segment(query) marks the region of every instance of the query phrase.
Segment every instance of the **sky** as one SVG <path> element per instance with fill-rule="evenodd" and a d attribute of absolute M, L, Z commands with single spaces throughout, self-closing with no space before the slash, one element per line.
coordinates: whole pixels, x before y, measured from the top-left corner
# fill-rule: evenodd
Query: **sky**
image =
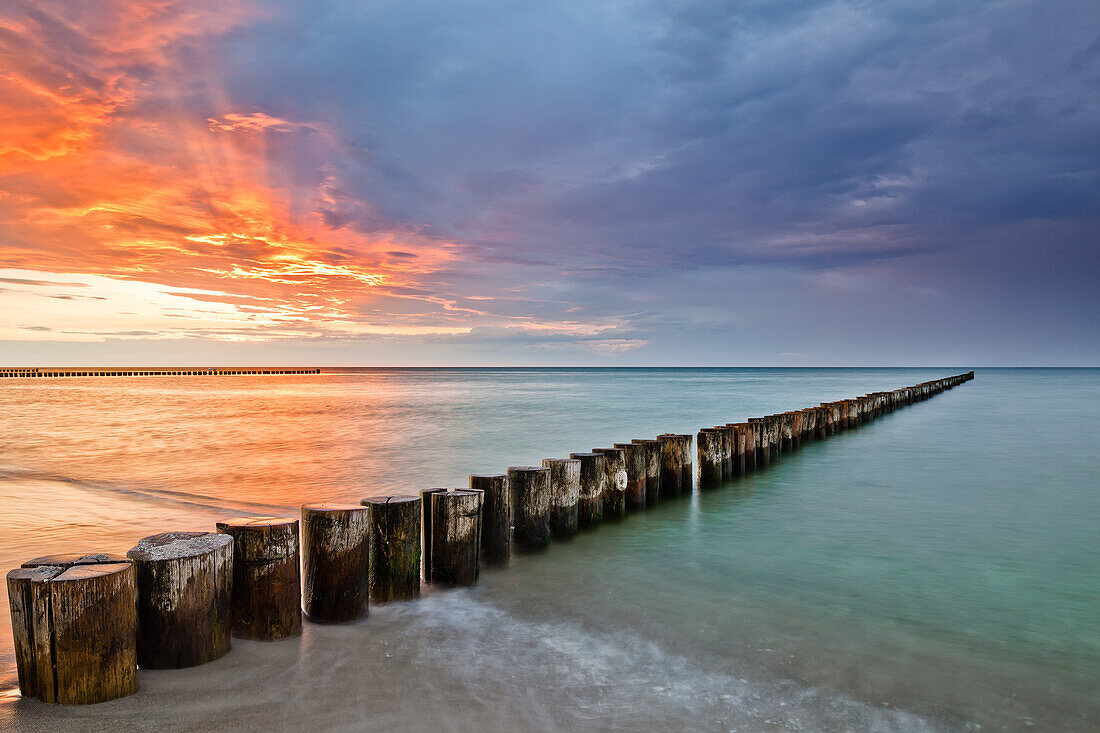
<path fill-rule="evenodd" d="M 283 0 L 6 0 L 0 7 L 0 362 L 9 365 L 1100 365 L 1100 4 L 1094 0 L 857 2 L 824 0 L 387 1 Z"/>

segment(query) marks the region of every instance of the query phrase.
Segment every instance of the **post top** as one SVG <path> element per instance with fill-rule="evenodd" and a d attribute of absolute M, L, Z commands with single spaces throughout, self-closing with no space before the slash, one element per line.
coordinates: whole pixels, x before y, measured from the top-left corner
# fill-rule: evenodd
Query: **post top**
<path fill-rule="evenodd" d="M 134 560 L 145 561 L 152 561 L 201 556 L 231 544 L 233 540 L 230 535 L 221 533 L 178 531 L 158 534 L 143 538 L 136 546 L 127 552 L 127 557 Z"/>
<path fill-rule="evenodd" d="M 20 580 L 36 582 L 45 582 L 55 577 L 63 572 L 63 568 L 55 566 L 39 566 L 34 568 L 23 567 L 14 569 L 9 571 L 6 576 L 8 580 Z"/>
<path fill-rule="evenodd" d="M 322 513 L 356 511 L 365 511 L 366 507 L 361 504 L 341 503 L 315 503 L 311 504 L 304 504 L 300 506 L 303 514 L 307 512 L 314 513 Z"/>
<path fill-rule="evenodd" d="M 298 521 L 297 519 L 285 517 L 274 517 L 255 516 L 251 517 L 236 517 L 216 522 L 216 526 L 219 530 L 226 529 L 240 529 L 255 528 L 259 529 L 267 527 L 297 525 Z"/>
<path fill-rule="evenodd" d="M 126 557 L 109 553 L 76 554 L 78 553 L 67 554 L 63 553 L 38 557 L 22 563 L 21 568 L 31 568 L 43 566 L 54 566 L 66 568 L 78 565 L 90 565 L 108 563 L 127 563 L 131 561 Z"/>
<path fill-rule="evenodd" d="M 614 453 L 620 453 L 625 452 L 626 449 L 618 447 L 613 447 L 611 448 L 594 448 L 590 451 L 593 453 L 599 453 L 603 454 Z"/>
<path fill-rule="evenodd" d="M 540 466 L 511 466 L 507 469 L 509 473 L 518 472 L 535 472 L 537 473 L 548 472 L 548 468 Z"/>
<path fill-rule="evenodd" d="M 441 492 L 441 493 L 452 496 L 482 495 L 484 491 L 472 489 L 455 488 L 453 489 L 448 489 Z"/>
<path fill-rule="evenodd" d="M 361 505 L 366 506 L 396 504 L 421 501 L 420 496 L 410 495 L 386 495 L 388 496 L 368 497 L 361 500 Z"/>
<path fill-rule="evenodd" d="M 506 478 L 506 474 L 502 473 L 497 474 L 470 474 L 470 478 L 485 479 L 491 479 Z"/>
<path fill-rule="evenodd" d="M 543 461 L 543 466 L 547 467 L 551 464 L 579 464 L 581 460 L 574 458 L 545 458 Z"/>
<path fill-rule="evenodd" d="M 592 452 L 575 452 L 570 454 L 570 458 L 573 459 L 591 458 L 596 457 L 600 457 L 607 458 L 604 454 Z"/>
<path fill-rule="evenodd" d="M 634 439 L 630 442 L 637 444 L 658 444 L 663 442 L 658 439 Z"/>
<path fill-rule="evenodd" d="M 88 565 L 74 565 L 55 577 L 50 579 L 51 583 L 86 580 L 120 573 L 129 570 L 132 566 L 131 562 L 119 563 Z"/>

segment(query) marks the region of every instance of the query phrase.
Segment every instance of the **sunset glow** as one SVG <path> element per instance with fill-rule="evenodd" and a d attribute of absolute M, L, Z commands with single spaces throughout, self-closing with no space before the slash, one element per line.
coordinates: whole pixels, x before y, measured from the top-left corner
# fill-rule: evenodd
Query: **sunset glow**
<path fill-rule="evenodd" d="M 116 2 L 85 4 L 74 18 L 68 4 L 16 3 L 15 13 L 0 21 L 6 70 L 0 75 L 0 115 L 5 120 L 0 151 L 0 206 L 7 229 L 3 251 L 2 328 L 5 339 L 201 338 L 259 340 L 332 334 L 450 334 L 466 332 L 476 325 L 528 325 L 540 329 L 574 330 L 573 324 L 549 324 L 462 307 L 425 287 L 423 281 L 456 257 L 454 243 L 421 233 L 415 222 L 392 228 L 330 223 L 326 220 L 348 207 L 370 214 L 370 201 L 346 200 L 331 161 L 347 153 L 344 141 L 317 122 L 282 119 L 260 110 L 237 110 L 219 87 L 215 68 L 183 61 L 204 58 L 212 41 L 260 17 L 249 3 Z M 284 165 L 287 150 L 305 166 L 291 170 Z M 383 304 L 398 300 L 410 305 L 395 310 Z M 43 288 L 35 281 L 64 281 Z"/>

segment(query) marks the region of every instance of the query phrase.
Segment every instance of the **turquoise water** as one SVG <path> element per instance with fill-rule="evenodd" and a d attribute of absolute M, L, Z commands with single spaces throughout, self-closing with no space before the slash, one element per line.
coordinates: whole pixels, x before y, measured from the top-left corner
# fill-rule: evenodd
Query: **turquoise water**
<path fill-rule="evenodd" d="M 1093 417 L 1100 409 L 1100 370 L 979 369 L 973 382 L 798 451 L 751 476 L 647 510 L 484 575 L 476 589 L 430 593 L 419 603 L 375 609 L 361 625 L 309 628 L 302 640 L 273 645 L 236 642 L 233 654 L 200 669 L 143 675 L 139 695 L 76 713 L 14 698 L 10 633 L 0 635 L 0 676 L 9 689 L 0 723 L 33 731 L 86 725 L 140 730 L 153 718 L 199 729 L 258 696 L 268 703 L 250 721 L 278 726 L 297 715 L 334 716 L 353 726 L 518 729 L 876 730 L 999 729 L 1091 730 L 1100 721 L 1100 474 Z M 682 432 L 967 371 L 962 366 L 932 369 L 330 370 L 316 376 L 35 380 L 0 384 L 0 560 L 5 568 L 46 552 L 126 549 L 147 533 L 204 527 L 226 514 L 293 512 L 304 501 L 335 500 L 464 483 L 466 476 L 664 432 Z M 374 692 L 370 711 L 355 706 L 363 674 Z M 187 689 L 192 709 L 179 707 L 179 689 Z M 397 699 L 380 711 L 376 695 Z M 332 671 L 354 670 L 352 682 Z"/>

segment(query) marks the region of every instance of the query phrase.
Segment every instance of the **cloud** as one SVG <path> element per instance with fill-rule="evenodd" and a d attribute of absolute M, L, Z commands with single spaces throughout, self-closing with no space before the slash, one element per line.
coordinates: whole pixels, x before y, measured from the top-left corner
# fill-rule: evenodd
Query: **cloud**
<path fill-rule="evenodd" d="M 52 287 L 78 273 L 142 285 L 107 295 L 117 331 L 187 338 L 221 333 L 241 340 L 356 339 L 368 334 L 414 337 L 427 349 L 475 342 L 510 355 L 523 344 L 665 360 L 668 353 L 739 357 L 746 338 L 760 342 L 760 359 L 796 352 L 849 358 L 849 351 L 772 343 L 774 333 L 813 340 L 797 322 L 810 319 L 835 345 L 857 324 L 891 313 L 900 333 L 917 331 L 932 300 L 968 314 L 967 329 L 983 333 L 1042 314 L 1064 330 L 1033 333 L 1099 356 L 1096 289 L 1079 275 L 1100 268 L 1095 233 L 1100 223 L 1100 46 L 1093 32 L 1100 10 L 1086 0 L 882 3 L 837 0 L 765 4 L 699 0 L 641 0 L 619 3 L 347 3 L 328 0 L 13 2 L 0 9 L 0 51 L 11 63 L 0 78 L 0 264 Z M 146 285 L 175 303 L 148 306 Z M 860 353 L 878 354 L 869 335 Z M 60 305 L 75 295 L 51 292 Z"/>

